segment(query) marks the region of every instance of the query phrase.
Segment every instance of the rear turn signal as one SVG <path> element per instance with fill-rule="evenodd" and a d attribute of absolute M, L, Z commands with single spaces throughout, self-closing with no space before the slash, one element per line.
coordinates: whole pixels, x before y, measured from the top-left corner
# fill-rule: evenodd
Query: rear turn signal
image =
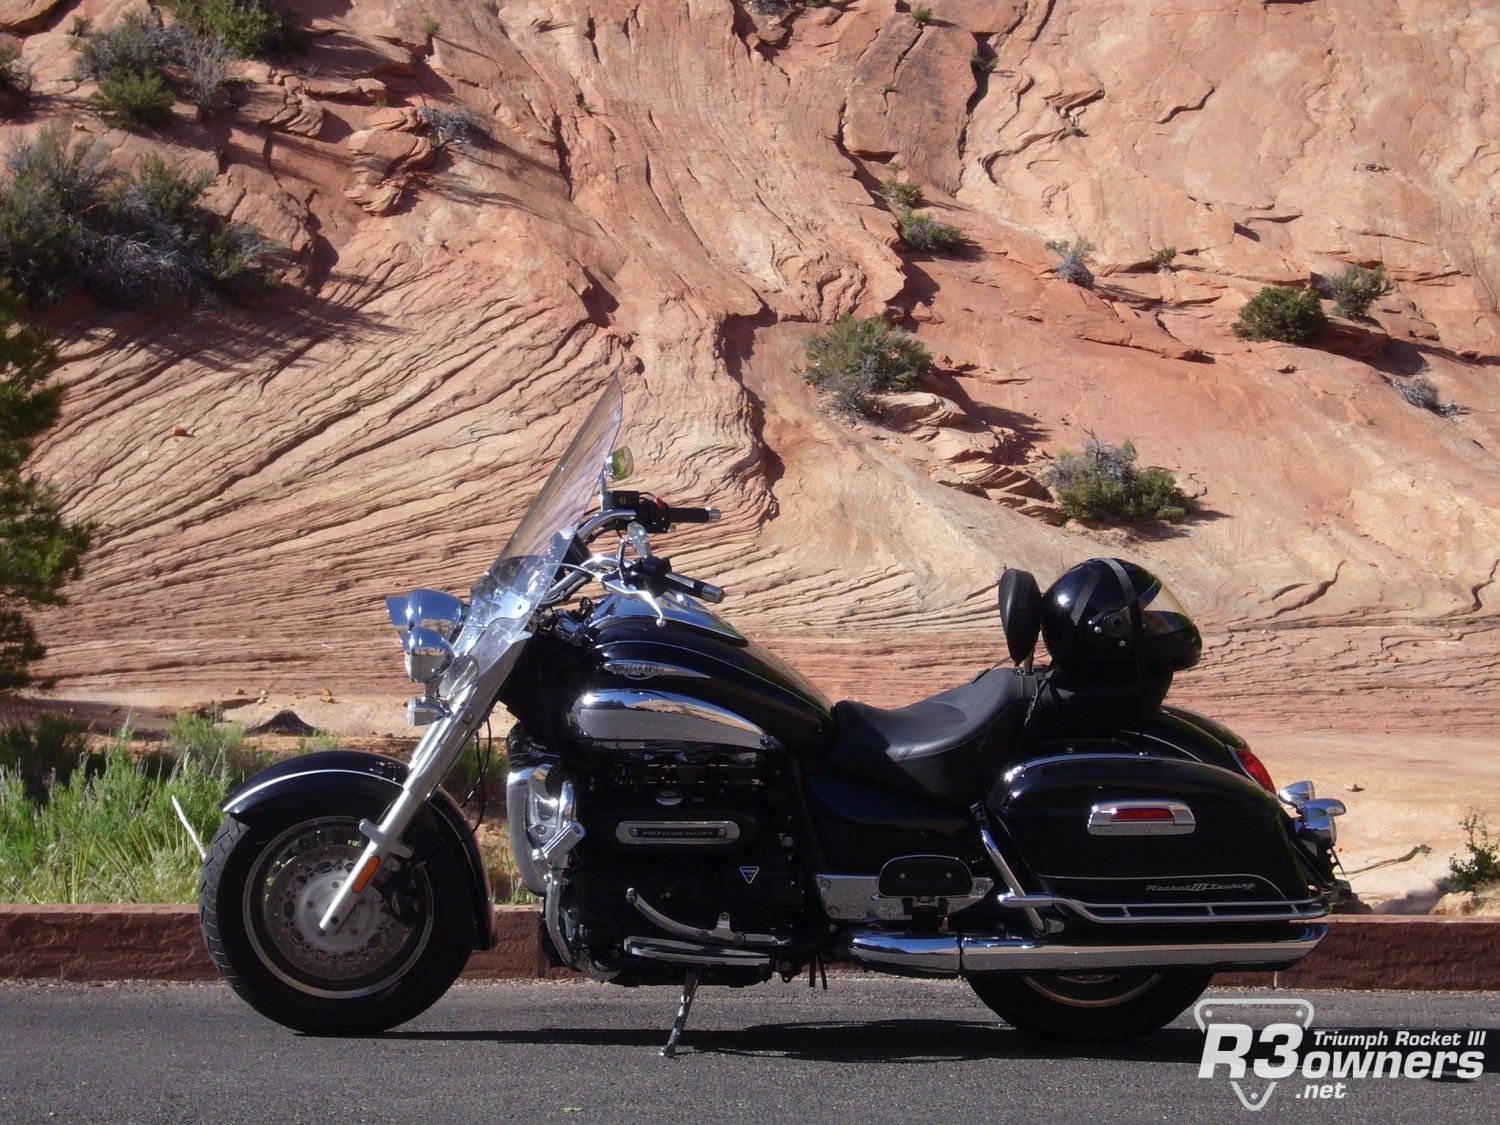
<path fill-rule="evenodd" d="M 1249 748 L 1237 748 L 1234 752 L 1242 768 L 1248 776 L 1263 788 L 1274 796 L 1276 795 L 1276 788 L 1268 770 L 1256 755 Z"/>

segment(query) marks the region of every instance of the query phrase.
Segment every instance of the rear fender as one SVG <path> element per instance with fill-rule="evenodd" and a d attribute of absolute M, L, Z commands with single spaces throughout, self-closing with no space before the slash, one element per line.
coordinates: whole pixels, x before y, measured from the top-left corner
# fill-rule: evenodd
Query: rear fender
<path fill-rule="evenodd" d="M 399 795 L 408 767 L 396 759 L 370 753 L 338 750 L 312 753 L 283 760 L 247 780 L 228 797 L 223 812 L 251 825 L 259 818 L 289 809 L 313 814 L 328 808 L 329 799 L 339 796 L 363 798 L 384 808 Z M 432 795 L 407 832 L 405 841 L 427 863 L 440 923 L 452 939 L 476 949 L 490 949 L 494 944 L 490 886 L 487 871 L 463 813 L 448 795 L 440 790 Z"/>

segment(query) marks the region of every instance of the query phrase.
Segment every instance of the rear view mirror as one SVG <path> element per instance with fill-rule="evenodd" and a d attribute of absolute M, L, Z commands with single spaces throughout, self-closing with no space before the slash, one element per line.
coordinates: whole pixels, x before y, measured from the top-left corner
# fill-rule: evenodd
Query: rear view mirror
<path fill-rule="evenodd" d="M 628 447 L 620 447 L 611 452 L 605 463 L 605 472 L 610 482 L 617 483 L 627 480 L 633 475 L 634 469 L 632 453 Z"/>

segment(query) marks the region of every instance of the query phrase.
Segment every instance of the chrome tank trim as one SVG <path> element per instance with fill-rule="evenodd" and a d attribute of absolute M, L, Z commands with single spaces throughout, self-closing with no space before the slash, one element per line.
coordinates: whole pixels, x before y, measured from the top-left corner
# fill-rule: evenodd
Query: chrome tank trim
<path fill-rule="evenodd" d="M 879 877 L 825 873 L 816 875 L 816 882 L 825 912 L 829 918 L 838 921 L 880 921 L 909 920 L 912 915 L 906 908 L 906 903 L 939 905 L 946 902 L 945 914 L 955 914 L 982 901 L 993 891 L 994 881 L 988 878 L 974 877 L 971 892 L 963 896 L 885 897 L 878 893 Z"/>
<path fill-rule="evenodd" d="M 1113 946 L 1052 943 L 1040 939 L 990 935 L 909 935 L 862 929 L 848 934 L 841 940 L 841 953 L 849 959 L 876 970 L 948 977 L 984 972 L 1069 973 L 1146 969 L 1203 967 L 1246 968 L 1286 966 L 1303 958 L 1326 936 L 1327 926 L 1307 926 L 1282 939 L 1239 942 L 1129 944 Z"/>
<path fill-rule="evenodd" d="M 702 700 L 672 692 L 631 688 L 610 688 L 587 692 L 575 701 L 569 713 L 569 723 L 574 735 L 599 743 L 630 747 L 666 742 L 714 745 L 753 749 L 776 749 L 780 745 L 759 726 L 728 710 Z"/>
<path fill-rule="evenodd" d="M 669 591 L 658 598 L 664 620 L 693 627 L 741 645 L 747 644 L 748 640 L 741 632 L 704 608 L 697 601 L 674 591 Z M 584 622 L 589 629 L 598 629 L 612 619 L 630 617 L 642 617 L 657 620 L 656 612 L 649 606 L 639 601 L 612 594 L 601 601 Z"/>

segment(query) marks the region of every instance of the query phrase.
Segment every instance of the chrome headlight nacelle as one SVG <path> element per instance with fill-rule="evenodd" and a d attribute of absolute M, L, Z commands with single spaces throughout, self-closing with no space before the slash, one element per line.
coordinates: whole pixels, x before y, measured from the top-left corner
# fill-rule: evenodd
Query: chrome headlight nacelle
<path fill-rule="evenodd" d="M 462 625 L 466 614 L 465 602 L 455 596 L 439 591 L 427 589 L 416 589 L 406 595 L 387 598 L 387 608 L 391 622 L 399 631 L 408 632 L 419 629 L 432 630 L 450 641 Z"/>
<path fill-rule="evenodd" d="M 402 597 L 387 598 L 388 614 L 393 625 L 404 634 L 402 639 L 406 670 L 411 679 L 420 683 L 427 683 L 438 678 L 453 660 L 452 641 L 462 627 L 467 608 L 459 598 L 442 592 L 428 589 L 417 589 Z"/>

